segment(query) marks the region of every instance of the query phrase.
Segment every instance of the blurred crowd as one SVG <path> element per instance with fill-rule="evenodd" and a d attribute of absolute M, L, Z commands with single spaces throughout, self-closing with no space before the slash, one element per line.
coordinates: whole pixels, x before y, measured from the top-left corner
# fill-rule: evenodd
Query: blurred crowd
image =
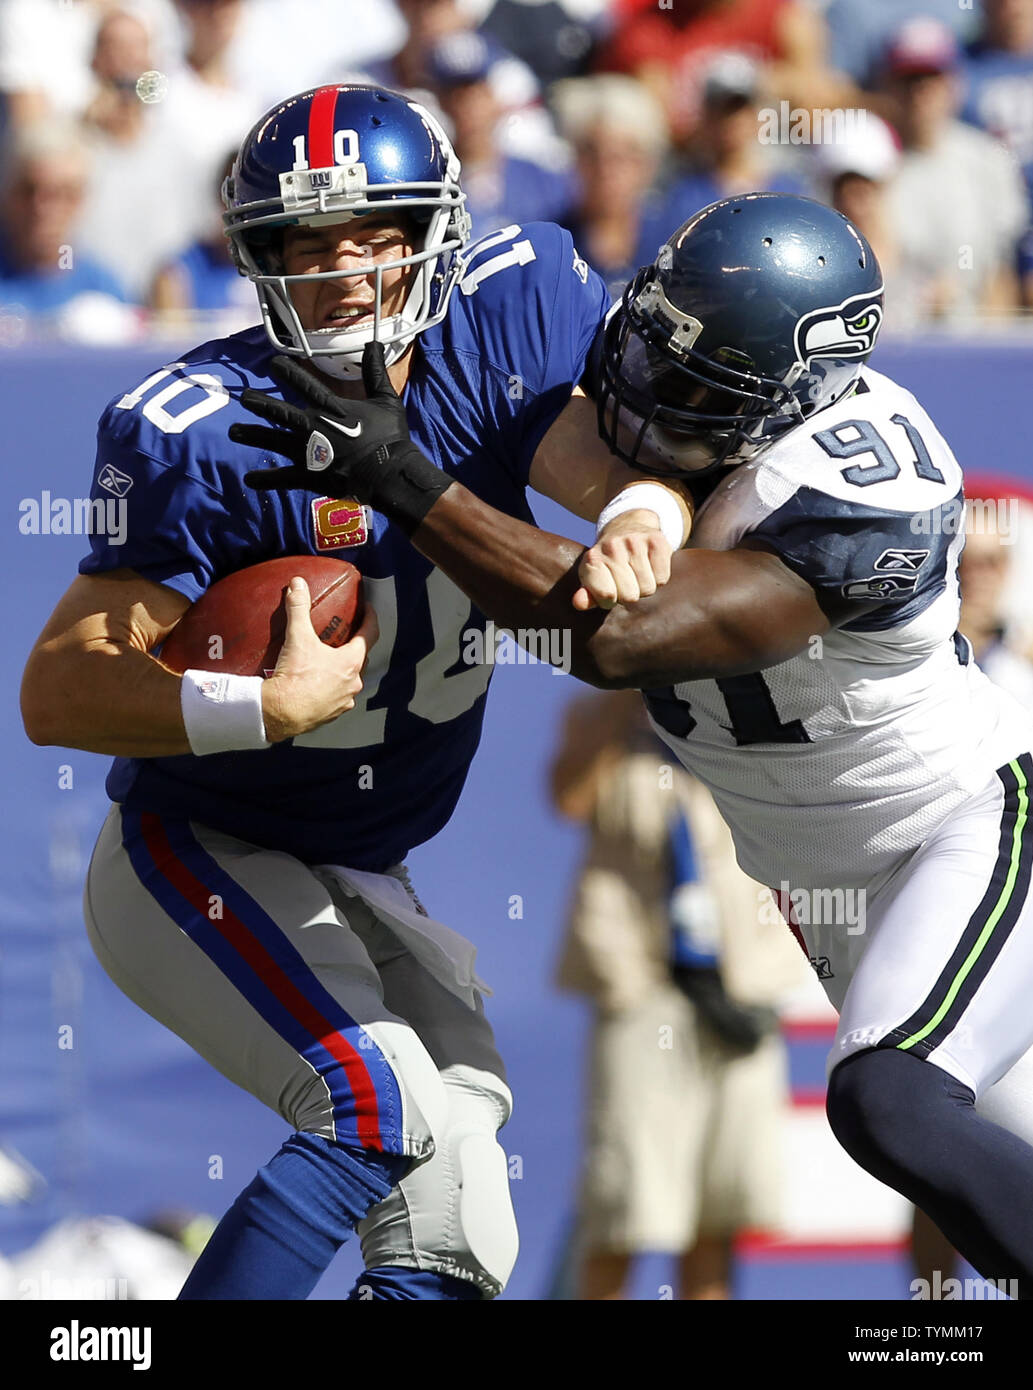
<path fill-rule="evenodd" d="M 716 1300 L 734 1296 L 736 1240 L 746 1232 L 782 1233 L 787 1207 L 786 1124 L 789 1099 L 786 1049 L 779 1031 L 779 1012 L 810 980 L 810 965 L 775 910 L 769 891 L 741 872 L 730 834 L 706 788 L 677 765 L 652 731 L 637 691 L 609 691 L 578 695 L 569 704 L 550 772 L 553 805 L 561 815 L 584 826 L 584 852 L 574 885 L 555 983 L 588 1002 L 590 1015 L 581 1166 L 574 1228 L 553 1296 L 591 1301 L 626 1298 L 637 1258 L 648 1253 L 676 1256 L 676 1276 L 669 1295 L 682 1300 Z"/>
<path fill-rule="evenodd" d="M 763 188 L 803 193 L 840 207 L 865 231 L 885 266 L 889 331 L 1028 314 L 1033 308 L 1033 0 L 437 0 L 0 0 L 0 344 L 43 335 L 98 342 L 124 340 L 199 312 L 223 316 L 220 332 L 255 321 L 253 291 L 232 267 L 221 232 L 219 188 L 240 139 L 268 108 L 297 91 L 333 81 L 372 81 L 416 95 L 440 114 L 458 150 L 476 237 L 516 222 L 552 219 L 572 229 L 581 253 L 618 291 L 676 227 L 716 198 Z"/>

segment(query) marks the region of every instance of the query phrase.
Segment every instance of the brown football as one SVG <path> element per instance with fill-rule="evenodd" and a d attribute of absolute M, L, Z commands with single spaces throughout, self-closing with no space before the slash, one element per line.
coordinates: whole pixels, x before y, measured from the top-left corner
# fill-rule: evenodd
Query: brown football
<path fill-rule="evenodd" d="M 162 662 L 178 673 L 194 669 L 250 676 L 271 674 L 282 646 L 286 626 L 285 589 L 292 576 L 301 576 L 310 589 L 312 623 L 321 640 L 334 648 L 346 642 L 361 622 L 364 609 L 360 571 L 352 564 L 331 557 L 303 555 L 273 559 L 232 573 L 213 584 L 183 616 L 157 653 Z"/>

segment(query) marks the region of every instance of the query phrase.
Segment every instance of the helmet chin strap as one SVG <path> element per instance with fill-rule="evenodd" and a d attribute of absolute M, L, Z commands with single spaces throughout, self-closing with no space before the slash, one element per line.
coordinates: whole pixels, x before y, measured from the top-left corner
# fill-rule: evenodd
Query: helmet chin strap
<path fill-rule="evenodd" d="M 361 364 L 354 361 L 343 355 L 320 355 L 309 359 L 319 372 L 328 377 L 339 380 L 357 380 L 361 378 Z"/>
<path fill-rule="evenodd" d="M 314 367 L 329 378 L 340 380 L 359 380 L 362 376 L 362 356 L 367 342 L 373 341 L 373 333 L 368 333 L 359 344 L 350 344 L 339 351 L 327 350 L 326 339 L 313 341 L 315 335 L 305 334 L 309 347 L 321 347 L 324 351 L 312 355 L 309 359 Z M 412 340 L 411 336 L 388 344 L 384 350 L 384 365 L 389 367 L 403 355 Z"/>

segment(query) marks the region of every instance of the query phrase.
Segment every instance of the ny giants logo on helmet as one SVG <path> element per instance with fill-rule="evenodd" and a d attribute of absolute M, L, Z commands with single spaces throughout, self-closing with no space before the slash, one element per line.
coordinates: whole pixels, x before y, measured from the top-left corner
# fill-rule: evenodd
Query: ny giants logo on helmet
<path fill-rule="evenodd" d="M 883 320 L 883 308 L 879 302 L 882 292 L 881 286 L 877 291 L 851 297 L 838 305 L 812 310 L 798 321 L 795 331 L 795 347 L 798 359 L 806 368 L 814 358 L 866 359 L 872 351 Z"/>

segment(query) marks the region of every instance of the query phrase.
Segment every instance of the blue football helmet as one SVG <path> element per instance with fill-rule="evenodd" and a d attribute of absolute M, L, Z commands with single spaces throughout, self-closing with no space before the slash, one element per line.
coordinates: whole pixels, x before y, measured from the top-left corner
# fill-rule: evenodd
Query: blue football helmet
<path fill-rule="evenodd" d="M 614 452 L 638 469 L 655 474 L 698 475 L 743 462 L 803 420 L 849 393 L 873 348 L 884 313 L 881 269 L 869 244 L 850 221 L 829 207 L 807 198 L 779 193 L 755 193 L 716 202 L 694 215 L 660 248 L 656 261 L 638 272 L 609 316 L 596 347 L 594 371 L 600 433 Z"/>
<path fill-rule="evenodd" d="M 347 84 L 317 88 L 287 99 L 265 115 L 246 136 L 223 190 L 225 228 L 237 267 L 255 284 L 269 340 L 282 352 L 307 357 L 331 376 L 358 377 L 364 345 L 373 338 L 384 344 L 387 364 L 399 359 L 417 334 L 441 320 L 462 268 L 459 254 L 469 239 L 470 222 L 459 180 L 461 166 L 441 125 L 427 109 L 397 93 L 376 86 Z M 281 251 L 284 227 L 331 224 L 387 210 L 416 221 L 423 247 L 413 255 L 364 269 L 322 272 L 308 276 L 284 274 Z M 373 322 L 344 332 L 334 326 L 308 331 L 303 328 L 291 296 L 291 284 L 300 280 L 366 278 L 375 273 Z M 381 314 L 383 270 L 412 266 L 411 285 L 399 313 L 385 317 Z"/>

